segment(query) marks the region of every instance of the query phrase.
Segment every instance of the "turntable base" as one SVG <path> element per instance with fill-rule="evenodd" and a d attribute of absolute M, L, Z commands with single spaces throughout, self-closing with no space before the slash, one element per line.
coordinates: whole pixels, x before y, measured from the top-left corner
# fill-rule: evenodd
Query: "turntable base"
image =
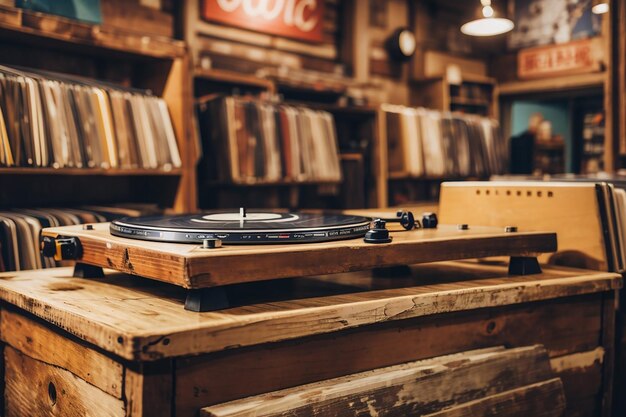
<path fill-rule="evenodd" d="M 80 226 L 74 226 L 44 229 L 43 235 L 53 238 L 72 237 L 78 238 L 83 250 L 77 262 L 120 271 L 173 284 L 192 290 L 216 288 L 210 291 L 191 291 L 186 308 L 197 311 L 222 308 L 228 305 L 223 286 L 279 278 L 328 274 L 441 261 L 503 256 L 513 257 L 515 266 L 520 267 L 521 273 L 532 273 L 527 266 L 539 267 L 533 257 L 541 253 L 556 251 L 556 234 L 544 232 L 526 232 L 506 233 L 501 228 L 485 227 L 471 227 L 467 230 L 459 230 L 457 226 L 440 225 L 437 229 L 423 229 L 391 232 L 394 242 L 386 244 L 368 244 L 361 239 L 305 244 L 226 246 L 215 249 L 205 249 L 200 245 L 143 241 L 113 236 L 109 233 L 109 223 L 94 224 L 93 230 L 85 230 Z"/>

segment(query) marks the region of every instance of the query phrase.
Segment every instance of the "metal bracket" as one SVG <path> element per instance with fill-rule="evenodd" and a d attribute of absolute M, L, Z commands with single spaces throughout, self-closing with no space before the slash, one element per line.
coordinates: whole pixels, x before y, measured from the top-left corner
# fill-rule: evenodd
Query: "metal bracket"
<path fill-rule="evenodd" d="M 509 275 L 525 275 L 538 274 L 542 272 L 542 271 L 537 258 L 535 257 L 519 257 L 511 256 L 509 264 Z"/>

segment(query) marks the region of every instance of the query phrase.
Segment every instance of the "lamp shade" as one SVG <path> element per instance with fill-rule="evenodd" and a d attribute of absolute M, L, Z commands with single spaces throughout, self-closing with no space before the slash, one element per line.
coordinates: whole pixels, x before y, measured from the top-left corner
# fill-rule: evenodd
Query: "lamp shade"
<path fill-rule="evenodd" d="M 607 0 L 593 0 L 592 5 L 592 12 L 595 14 L 603 14 L 608 12 L 609 10 L 609 4 Z"/>
<path fill-rule="evenodd" d="M 511 31 L 514 27 L 514 23 L 509 19 L 503 17 L 495 11 L 491 4 L 491 0 L 481 0 L 481 5 L 478 11 L 476 18 L 462 25 L 460 29 L 462 33 L 472 36 L 477 36 L 482 37 L 499 35 Z"/>

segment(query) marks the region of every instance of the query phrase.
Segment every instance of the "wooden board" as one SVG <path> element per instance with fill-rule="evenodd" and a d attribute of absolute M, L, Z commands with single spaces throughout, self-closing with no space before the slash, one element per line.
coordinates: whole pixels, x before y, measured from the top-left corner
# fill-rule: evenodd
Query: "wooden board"
<path fill-rule="evenodd" d="M 549 262 L 600 270 L 608 270 L 608 265 L 598 202 L 594 183 L 567 183 L 517 182 L 505 182 L 492 181 L 486 182 L 443 183 L 441 189 L 439 216 L 441 222 L 460 222 L 498 227 L 513 225 L 518 227 L 520 231 L 543 230 L 547 227 L 557 232 L 558 242 L 558 251 L 553 254 L 546 254 L 539 257 L 541 262 Z"/>
<path fill-rule="evenodd" d="M 213 250 L 203 249 L 200 245 L 153 242 L 116 237 L 109 234 L 109 223 L 94 224 L 94 230 L 83 230 L 82 226 L 71 226 L 44 229 L 43 235 L 53 237 L 62 236 L 79 238 L 83 247 L 80 262 L 104 267 L 169 283 L 187 288 L 201 288 L 296 276 L 306 276 L 364 270 L 379 267 L 497 256 L 531 256 L 556 250 L 556 234 L 544 232 L 505 233 L 502 228 L 477 227 L 473 226 L 468 230 L 460 230 L 455 226 L 440 226 L 436 229 L 423 229 L 391 233 L 394 241 L 388 244 L 369 244 L 360 239 L 310 244 L 229 246 Z"/>
<path fill-rule="evenodd" d="M 234 347 L 248 346 L 344 330 L 372 324 L 452 312 L 523 303 L 613 290 L 621 286 L 621 277 L 616 274 L 547 267 L 542 274 L 512 277 L 506 275 L 506 266 L 448 262 L 414 267 L 412 277 L 375 278 L 368 272 L 311 278 L 300 278 L 281 282 L 273 281 L 242 286 L 233 297 L 234 307 L 217 312 L 196 313 L 183 310 L 181 306 L 185 291 L 175 286 L 148 281 L 117 273 L 108 273 L 104 279 L 86 279 L 72 278 L 72 268 L 63 268 L 0 274 L 0 300 L 27 311 L 92 344 L 126 359 L 151 361 L 170 357 L 215 352 Z"/>
<path fill-rule="evenodd" d="M 49 365 L 31 358 L 10 347 L 6 347 L 4 351 L 6 391 L 6 417 L 39 416 L 83 416 L 87 417 L 108 416 L 125 416 L 123 400 L 113 397 L 81 379 L 66 370 Z"/>
<path fill-rule="evenodd" d="M 388 417 L 412 415 L 423 415 L 440 412 L 448 412 L 459 407 L 476 408 L 475 404 L 515 389 L 551 381 L 558 389 L 549 391 L 554 395 L 550 406 L 540 403 L 542 407 L 552 411 L 549 415 L 560 415 L 564 409 L 564 397 L 560 380 L 554 380 L 546 350 L 540 346 L 513 349 L 493 348 L 467 352 L 389 367 L 260 395 L 205 408 L 200 412 L 203 417 L 241 417 L 316 416 L 331 415 L 338 416 L 383 415 Z M 485 413 L 473 413 L 477 416 Z"/>
<path fill-rule="evenodd" d="M 573 297 L 492 308 L 472 310 L 386 323 L 340 332 L 234 350 L 176 360 L 176 415 L 192 415 L 201 407 L 341 376 L 407 362 L 492 346 L 522 347 L 534 344 L 543 344 L 548 352 L 555 375 L 562 377 L 568 400 L 568 416 L 599 416 L 589 410 L 599 409 L 602 386 L 600 380 L 602 367 L 612 365 L 603 363 L 602 348 L 598 347 L 602 330 L 602 294 L 592 294 L 584 296 Z M 253 384 L 241 384 L 241 375 L 245 375 Z M 221 375 L 218 380 L 211 375 Z"/>

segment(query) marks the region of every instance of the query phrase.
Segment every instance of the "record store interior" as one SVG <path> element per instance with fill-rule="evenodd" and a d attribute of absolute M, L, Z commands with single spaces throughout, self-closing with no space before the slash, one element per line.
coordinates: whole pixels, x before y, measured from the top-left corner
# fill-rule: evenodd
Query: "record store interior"
<path fill-rule="evenodd" d="M 626 155 L 626 0 L 0 0 L 0 417 L 309 417 L 405 417 L 626 417 Z"/>

